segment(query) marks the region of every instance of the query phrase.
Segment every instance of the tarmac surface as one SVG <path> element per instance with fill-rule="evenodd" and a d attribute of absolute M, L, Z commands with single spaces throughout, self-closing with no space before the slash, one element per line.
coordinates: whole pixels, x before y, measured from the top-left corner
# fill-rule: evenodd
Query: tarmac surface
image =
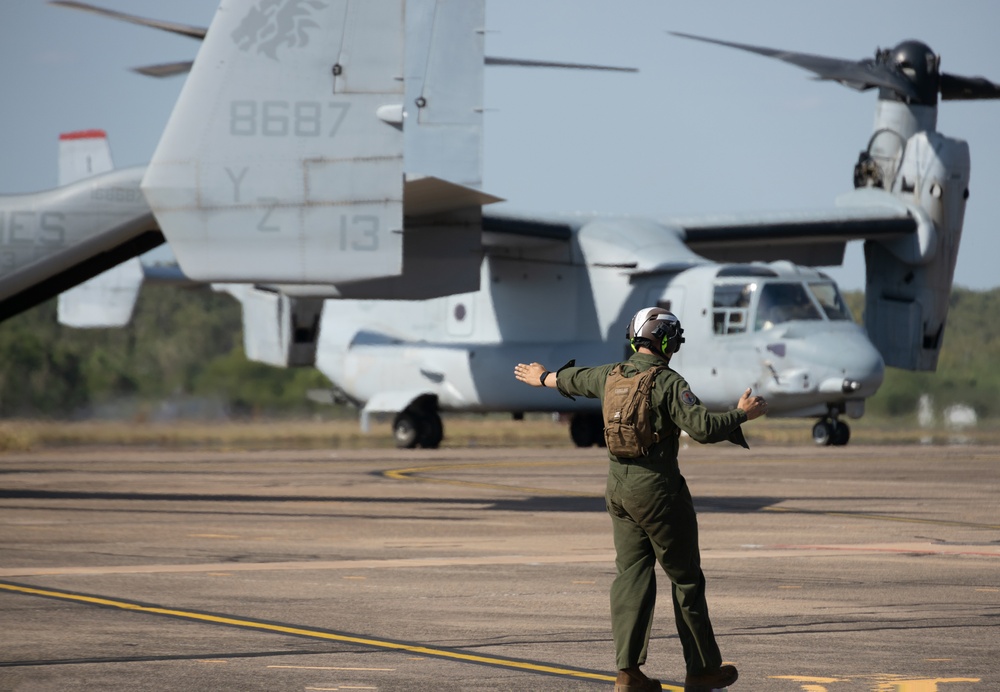
<path fill-rule="evenodd" d="M 615 570 L 610 525 L 602 500 L 607 461 L 603 451 L 568 448 L 230 452 L 117 449 L 66 449 L 0 455 L 0 690 L 408 690 L 612 690 L 614 660 L 607 595 Z M 1000 447 L 727 447 L 691 445 L 682 450 L 681 465 L 697 504 L 710 608 L 724 657 L 740 669 L 737 691 L 985 692 L 1000 687 Z M 683 663 L 669 605 L 668 584 L 663 575 L 646 672 L 674 691 L 683 679 Z"/>

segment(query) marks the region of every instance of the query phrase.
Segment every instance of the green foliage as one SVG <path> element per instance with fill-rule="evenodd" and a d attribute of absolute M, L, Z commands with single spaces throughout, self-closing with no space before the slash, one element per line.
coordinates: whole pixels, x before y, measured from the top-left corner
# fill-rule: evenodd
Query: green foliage
<path fill-rule="evenodd" d="M 243 355 L 240 307 L 232 298 L 206 288 L 186 290 L 163 286 L 144 286 L 131 324 L 125 329 L 79 330 L 58 325 L 54 300 L 0 324 L 0 417 L 65 417 L 84 414 L 99 406 L 124 399 L 149 403 L 171 398 L 193 397 L 221 402 L 226 409 L 237 415 L 300 413 L 307 411 L 333 412 L 306 399 L 308 389 L 329 388 L 329 382 L 313 368 L 282 369 L 250 362 Z M 1000 417 L 1000 331 L 1000 289 L 983 292 L 955 289 L 937 373 L 915 373 L 888 368 L 883 386 L 867 405 L 869 415 L 914 416 L 921 394 L 931 395 L 937 411 L 957 402 L 974 407 L 980 417 Z M 859 291 L 844 295 L 857 321 L 862 321 L 864 297 Z"/>
<path fill-rule="evenodd" d="M 291 411 L 306 408 L 306 392 L 310 389 L 329 388 L 329 382 L 323 375 L 313 368 L 284 369 L 248 361 L 245 357 L 241 346 L 237 346 L 228 353 L 212 360 L 197 375 L 194 382 L 193 392 L 207 396 L 220 396 L 229 403 L 235 414 L 255 414 L 265 411 Z"/>
<path fill-rule="evenodd" d="M 282 369 L 250 362 L 243 356 L 240 307 L 230 296 L 204 288 L 186 290 L 165 286 L 147 286 L 142 289 L 131 323 L 124 329 L 79 330 L 58 325 L 54 300 L 0 324 L 0 417 L 31 416 L 64 417 L 84 414 L 95 407 L 125 398 L 141 402 L 155 402 L 170 398 L 195 397 L 222 401 L 233 413 L 277 413 L 313 410 L 304 393 L 311 388 L 329 387 L 329 383 L 315 369 Z"/>

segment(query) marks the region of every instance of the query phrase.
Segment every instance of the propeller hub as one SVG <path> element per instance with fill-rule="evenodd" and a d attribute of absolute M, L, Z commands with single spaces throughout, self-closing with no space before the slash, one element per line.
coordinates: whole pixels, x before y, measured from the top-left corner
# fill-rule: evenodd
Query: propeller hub
<path fill-rule="evenodd" d="M 876 62 L 888 69 L 896 72 L 914 86 L 917 96 L 909 98 L 892 89 L 880 88 L 880 98 L 886 100 L 902 101 L 915 105 L 936 106 L 940 86 L 939 57 L 925 43 L 914 40 L 908 40 L 897 44 L 894 48 L 878 52 Z"/>

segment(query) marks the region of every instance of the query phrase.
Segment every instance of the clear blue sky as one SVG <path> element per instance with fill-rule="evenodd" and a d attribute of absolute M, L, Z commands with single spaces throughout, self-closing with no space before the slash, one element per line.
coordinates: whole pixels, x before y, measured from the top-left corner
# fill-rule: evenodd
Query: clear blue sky
<path fill-rule="evenodd" d="M 533 211 L 588 211 L 661 215 L 830 208 L 836 195 L 851 189 L 853 165 L 871 135 L 876 95 L 810 79 L 809 73 L 777 61 L 668 36 L 668 30 L 857 60 L 908 38 L 920 39 L 941 55 L 943 71 L 1000 81 L 1000 1 L 842 0 L 824 3 L 801 0 L 678 0 L 487 0 L 487 55 L 638 66 L 640 74 L 607 74 L 487 67 L 484 170 L 485 190 L 507 199 L 509 208 Z M 0 130 L 0 193 L 35 191 L 55 186 L 58 133 L 91 128 L 107 130 L 117 166 L 143 165 L 150 159 L 184 79 L 153 80 L 128 71 L 128 67 L 194 58 L 199 42 L 50 5 L 40 0 L 2 0 L 0 7 L 0 83 L 3 126 Z M 969 141 L 972 152 L 971 191 L 955 283 L 980 290 L 1000 285 L 1000 101 L 941 103 L 938 126 L 943 133 Z M 106 8 L 207 27 L 218 5 L 214 0 L 92 0 Z M 844 267 L 829 271 L 847 289 L 863 288 L 864 272 L 860 243 L 853 243 Z"/>

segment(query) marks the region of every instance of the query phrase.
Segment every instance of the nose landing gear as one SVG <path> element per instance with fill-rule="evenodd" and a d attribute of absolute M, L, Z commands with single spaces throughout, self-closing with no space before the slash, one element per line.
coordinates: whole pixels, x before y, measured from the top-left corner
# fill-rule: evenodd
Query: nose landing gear
<path fill-rule="evenodd" d="M 831 411 L 831 414 L 817 422 L 813 428 L 812 432 L 813 440 L 818 446 L 842 446 L 847 444 L 850 438 L 850 429 L 848 425 L 838 419 L 836 414 Z"/>

